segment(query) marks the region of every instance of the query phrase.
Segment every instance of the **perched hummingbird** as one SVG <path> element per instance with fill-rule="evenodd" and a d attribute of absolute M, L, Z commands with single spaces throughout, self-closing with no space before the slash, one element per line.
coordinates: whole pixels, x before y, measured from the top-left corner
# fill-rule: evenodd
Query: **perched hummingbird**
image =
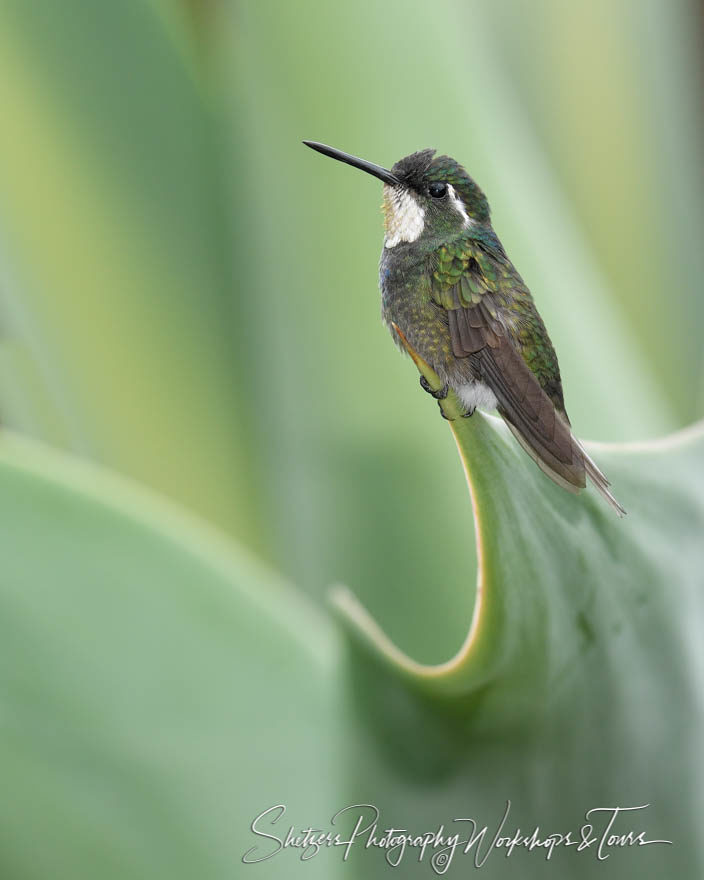
<path fill-rule="evenodd" d="M 369 173 L 382 181 L 385 234 L 380 265 L 382 316 L 398 346 L 404 348 L 395 326 L 445 383 L 441 392 L 433 392 L 422 376 L 421 385 L 440 400 L 453 388 L 470 417 L 477 406 L 485 410 L 497 409 L 525 451 L 552 480 L 574 494 L 586 485 L 586 475 L 620 517 L 626 512 L 609 491 L 609 482 L 572 433 L 565 407 L 557 357 L 528 288 L 512 264 L 491 225 L 489 204 L 482 190 L 457 161 L 427 148 L 399 160 L 390 170 L 317 142 L 303 141 L 310 148 Z"/>

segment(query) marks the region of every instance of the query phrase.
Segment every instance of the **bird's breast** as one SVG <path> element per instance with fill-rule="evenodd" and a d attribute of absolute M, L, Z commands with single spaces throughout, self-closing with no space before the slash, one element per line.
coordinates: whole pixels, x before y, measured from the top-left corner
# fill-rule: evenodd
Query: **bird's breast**
<path fill-rule="evenodd" d="M 445 313 L 431 299 L 431 279 L 429 266 L 426 258 L 417 259 L 413 254 L 394 253 L 387 250 L 382 256 L 380 267 L 380 284 L 382 296 L 382 318 L 390 328 L 396 342 L 400 344 L 391 325 L 397 325 L 414 349 L 445 379 L 448 375 L 447 365 L 452 358 L 451 343 Z M 400 251 L 403 246 L 399 245 L 394 251 Z"/>

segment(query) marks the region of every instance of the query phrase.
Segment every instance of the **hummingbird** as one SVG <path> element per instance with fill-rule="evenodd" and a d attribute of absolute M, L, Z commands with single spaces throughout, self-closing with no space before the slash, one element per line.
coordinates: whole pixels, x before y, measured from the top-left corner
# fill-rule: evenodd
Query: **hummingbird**
<path fill-rule="evenodd" d="M 381 314 L 397 345 L 405 351 L 402 335 L 439 376 L 444 387 L 434 392 L 423 376 L 420 385 L 440 401 L 453 389 L 470 417 L 477 407 L 488 412 L 496 409 L 523 448 L 550 479 L 573 494 L 585 488 L 587 477 L 620 517 L 627 513 L 610 492 L 607 479 L 572 432 L 565 407 L 557 356 L 529 289 L 511 262 L 491 224 L 489 203 L 483 191 L 457 161 L 432 149 L 417 151 L 396 162 L 390 170 L 326 145 L 307 140 L 302 143 L 324 155 L 360 169 L 382 181 L 385 232 L 380 263 Z"/>

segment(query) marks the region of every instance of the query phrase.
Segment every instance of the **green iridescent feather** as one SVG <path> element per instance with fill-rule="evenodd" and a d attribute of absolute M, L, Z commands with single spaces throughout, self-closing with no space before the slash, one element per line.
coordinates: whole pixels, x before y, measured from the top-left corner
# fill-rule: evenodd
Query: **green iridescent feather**
<path fill-rule="evenodd" d="M 507 257 L 494 248 L 489 248 L 470 234 L 444 244 L 435 251 L 431 290 L 432 299 L 445 309 L 472 308 L 481 305 L 496 323 L 495 327 L 510 326 L 512 339 L 543 389 L 550 397 L 560 411 L 564 413 L 564 404 L 557 358 L 544 325 L 535 307 L 529 290 Z"/>

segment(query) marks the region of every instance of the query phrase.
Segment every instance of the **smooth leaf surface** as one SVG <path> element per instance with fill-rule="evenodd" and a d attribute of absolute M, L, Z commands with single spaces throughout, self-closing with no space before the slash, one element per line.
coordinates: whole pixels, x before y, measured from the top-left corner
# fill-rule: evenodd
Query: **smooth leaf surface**
<path fill-rule="evenodd" d="M 468 815 L 494 830 L 510 798 L 509 828 L 577 829 L 592 806 L 652 804 L 633 826 L 676 845 L 615 852 L 600 865 L 593 854 L 558 853 L 548 867 L 540 854 L 490 857 L 482 871 L 492 878 L 557 876 L 620 877 L 635 869 L 641 877 L 695 876 L 701 865 L 696 815 L 702 788 L 697 765 L 701 735 L 702 656 L 697 621 L 701 618 L 702 432 L 699 428 L 643 448 L 594 449 L 630 514 L 622 522 L 595 496 L 571 497 L 547 481 L 492 418 L 478 416 L 453 424 L 470 475 L 480 538 L 479 598 L 474 626 L 464 648 L 442 668 L 422 666 L 393 647 L 346 593 L 337 592 L 337 602 L 356 632 L 348 666 L 340 666 L 337 639 L 313 607 L 210 530 L 136 488 L 92 468 L 6 437 L 0 462 L 3 545 L 1 662 L 4 873 L 10 878 L 43 877 L 50 871 L 74 876 L 230 877 L 233 872 L 259 871 L 258 876 L 388 876 L 383 851 L 355 849 L 347 863 L 332 849 L 304 863 L 290 850 L 254 868 L 240 865 L 242 854 L 258 842 L 248 828 L 257 813 L 277 803 L 287 804 L 286 826 L 329 828 L 332 814 L 351 803 L 374 803 L 382 812 L 381 822 L 425 832 Z M 431 867 L 409 849 L 403 876 L 428 876 Z M 457 858 L 450 872 L 465 877 L 471 857 Z M 405 613 L 414 613 L 414 596 L 408 595 Z"/>
<path fill-rule="evenodd" d="M 698 877 L 704 860 L 697 827 L 702 787 L 700 754 L 704 657 L 698 624 L 704 612 L 704 423 L 654 443 L 617 446 L 588 445 L 630 514 L 620 521 L 593 490 L 574 497 L 553 484 L 530 462 L 499 419 L 477 414 L 451 423 L 467 474 L 476 516 L 479 556 L 474 614 L 464 645 L 442 665 L 421 664 L 391 641 L 349 590 L 338 587 L 333 600 L 357 639 L 377 660 L 361 665 L 357 683 L 377 745 L 379 761 L 372 778 L 390 763 L 416 796 L 392 797 L 394 820 L 418 828 L 468 813 L 495 829 L 508 798 L 515 804 L 508 828 L 578 829 L 590 807 L 652 805 L 620 832 L 646 827 L 649 838 L 673 839 L 674 845 L 614 853 L 608 864 L 560 854 L 555 876 L 569 864 L 570 877 L 625 876 L 659 877 L 679 869 L 679 876 Z M 544 877 L 545 863 L 534 856 L 520 856 L 521 876 Z M 487 877 L 513 876 L 497 855 Z M 391 696 L 398 676 L 406 681 L 405 699 Z M 452 418 L 462 409 L 452 394 L 445 406 Z M 433 387 L 441 387 L 437 377 L 421 365 Z M 354 780 L 351 791 L 361 793 L 365 786 Z"/>
<path fill-rule="evenodd" d="M 3 328 L 0 395 L 2 423 L 117 469 L 169 495 L 264 552 L 249 423 L 238 416 L 246 405 L 246 391 L 234 379 L 243 372 L 240 342 L 246 332 L 238 314 L 239 298 L 233 295 L 227 255 L 230 240 L 213 112 L 204 83 L 195 76 L 181 17 L 163 3 L 130 0 L 117 4 L 70 0 L 59 5 L 11 0 L 0 7 L 0 96 L 7 135 L 0 139 L 0 300 Z"/>
<path fill-rule="evenodd" d="M 235 546 L 183 512 L 108 473 L 6 436 L 0 447 L 0 502 L 2 571 L 0 575 L 0 837 L 0 873 L 5 880 L 125 878 L 232 878 L 240 875 L 242 854 L 257 841 L 248 831 L 250 822 L 264 809 L 282 802 L 301 816 L 324 816 L 339 794 L 338 765 L 333 756 L 339 737 L 334 682 L 338 675 L 338 646 L 330 625 L 318 612 Z M 329 878 L 337 864 L 319 862 L 289 867 L 294 876 Z M 252 867 L 258 877 L 281 877 L 276 861 Z"/>

